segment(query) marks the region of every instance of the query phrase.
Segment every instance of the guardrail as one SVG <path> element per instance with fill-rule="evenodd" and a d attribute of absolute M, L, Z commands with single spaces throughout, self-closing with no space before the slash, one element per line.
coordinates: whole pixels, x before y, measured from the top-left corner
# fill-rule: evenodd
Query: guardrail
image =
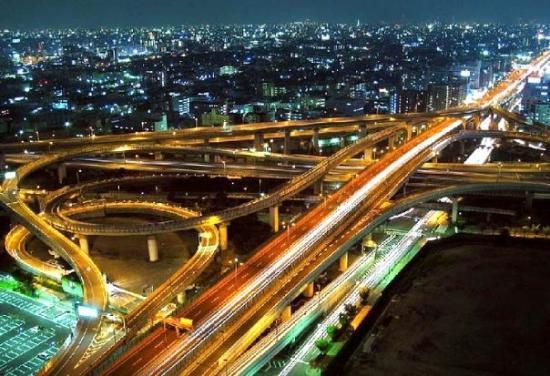
<path fill-rule="evenodd" d="M 48 218 L 54 226 L 65 231 L 83 234 L 152 234 L 186 230 L 205 225 L 210 225 L 222 223 L 274 206 L 300 192 L 319 180 L 332 169 L 336 167 L 345 160 L 361 152 L 365 149 L 393 135 L 406 129 L 406 125 L 402 124 L 389 129 L 364 137 L 354 144 L 350 145 L 316 164 L 314 168 L 290 180 L 281 187 L 272 193 L 234 208 L 227 209 L 199 217 L 183 220 L 174 220 L 154 223 L 133 225 L 129 226 L 117 225 L 89 224 L 81 224 L 49 216 Z"/>

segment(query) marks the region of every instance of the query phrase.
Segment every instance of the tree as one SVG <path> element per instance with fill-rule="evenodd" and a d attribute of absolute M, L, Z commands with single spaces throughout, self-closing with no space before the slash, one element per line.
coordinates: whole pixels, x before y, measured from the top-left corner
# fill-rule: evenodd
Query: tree
<path fill-rule="evenodd" d="M 338 336 L 338 329 L 333 325 L 329 325 L 326 329 L 326 331 L 329 337 L 332 341 L 335 341 Z"/>
<path fill-rule="evenodd" d="M 321 354 L 325 355 L 330 347 L 330 343 L 325 339 L 319 339 L 315 341 L 315 344 L 318 349 L 321 353 Z"/>
<path fill-rule="evenodd" d="M 357 308 L 355 305 L 351 304 L 346 304 L 344 308 L 349 318 L 354 317 L 357 313 Z"/>
<path fill-rule="evenodd" d="M 361 299 L 361 303 L 362 305 L 366 305 L 368 301 L 368 299 L 370 295 L 370 291 L 368 288 L 364 287 L 359 290 L 359 295 Z"/>
<path fill-rule="evenodd" d="M 347 328 L 348 324 L 349 324 L 350 320 L 349 316 L 347 315 L 348 314 L 343 312 L 339 314 L 339 321 L 341 325 L 342 329 Z"/>

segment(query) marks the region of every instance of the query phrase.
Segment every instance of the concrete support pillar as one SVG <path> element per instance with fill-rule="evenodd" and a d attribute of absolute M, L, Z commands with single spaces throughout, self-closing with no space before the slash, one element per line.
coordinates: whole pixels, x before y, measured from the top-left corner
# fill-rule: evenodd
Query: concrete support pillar
<path fill-rule="evenodd" d="M 458 221 L 458 199 L 454 198 L 456 199 L 452 199 L 452 207 L 451 218 L 451 222 L 453 225 L 457 223 Z"/>
<path fill-rule="evenodd" d="M 203 157 L 205 163 L 209 163 L 210 161 L 210 154 L 204 154 Z"/>
<path fill-rule="evenodd" d="M 359 138 L 362 138 L 366 137 L 368 133 L 367 126 L 366 124 L 361 124 L 359 127 L 359 135 L 358 133 Z"/>
<path fill-rule="evenodd" d="M 79 234 L 78 233 L 77 237 L 79 241 L 79 245 L 81 249 L 85 254 L 89 254 L 89 240 L 87 235 Z"/>
<path fill-rule="evenodd" d="M 498 130 L 498 126 L 500 119 L 497 115 L 493 114 L 492 114 L 490 118 L 490 124 L 489 129 L 492 130 Z"/>
<path fill-rule="evenodd" d="M 377 244 L 374 242 L 372 237 L 372 233 L 370 233 L 364 237 L 362 241 L 362 248 L 363 250 L 376 248 Z"/>
<path fill-rule="evenodd" d="M 320 151 L 319 136 L 319 128 L 315 128 L 313 129 L 312 142 L 312 146 L 314 150 L 314 151 L 318 152 Z"/>
<path fill-rule="evenodd" d="M 264 139 L 263 133 L 255 133 L 254 138 L 254 143 L 253 147 L 254 147 L 256 151 L 263 151 Z"/>
<path fill-rule="evenodd" d="M 162 152 L 160 151 L 155 151 L 154 154 L 154 160 L 163 160 L 164 158 L 164 156 Z"/>
<path fill-rule="evenodd" d="M 228 224 L 226 223 L 222 223 L 218 225 L 219 237 L 219 241 L 220 251 L 224 251 L 228 249 Z"/>
<path fill-rule="evenodd" d="M 373 161 L 374 159 L 374 149 L 372 148 L 368 148 L 364 150 L 364 154 L 363 159 L 366 161 Z"/>
<path fill-rule="evenodd" d="M 341 137 L 340 138 L 340 147 L 343 148 L 347 146 L 347 141 L 345 136 Z"/>
<path fill-rule="evenodd" d="M 396 135 L 392 135 L 389 139 L 388 142 L 388 146 L 389 144 L 390 151 L 394 149 L 395 149 L 397 141 L 397 137 Z"/>
<path fill-rule="evenodd" d="M 290 154 L 290 145 L 291 139 L 290 130 L 285 129 L 284 133 L 283 148 L 283 153 L 286 154 Z"/>
<path fill-rule="evenodd" d="M 459 152 L 460 156 L 464 156 L 465 152 L 465 142 L 463 140 L 459 140 L 461 141 L 458 141 L 459 147 Z"/>
<path fill-rule="evenodd" d="M 348 266 L 348 252 L 346 252 L 340 257 L 339 262 L 339 270 L 340 272 L 344 272 L 347 270 Z"/>
<path fill-rule="evenodd" d="M 155 235 L 151 235 L 147 237 L 148 250 L 149 262 L 155 262 L 159 260 L 158 248 L 158 244 L 157 239 Z"/>
<path fill-rule="evenodd" d="M 318 195 L 323 194 L 323 182 L 322 180 L 318 180 L 320 181 L 315 182 L 313 187 L 314 193 L 314 195 Z"/>
<path fill-rule="evenodd" d="M 311 282 L 306 285 L 306 286 L 303 293 L 306 298 L 311 298 L 314 296 L 315 292 L 314 286 L 314 282 Z"/>
<path fill-rule="evenodd" d="M 279 208 L 278 206 L 274 206 L 269 208 L 269 222 L 273 233 L 275 233 L 279 231 Z"/>
<path fill-rule="evenodd" d="M 58 176 L 58 180 L 59 184 L 62 184 L 63 182 L 67 177 L 67 171 L 66 166 L 64 163 L 60 163 L 57 168 Z"/>
<path fill-rule="evenodd" d="M 185 304 L 186 300 L 186 293 L 184 289 L 182 292 L 177 293 L 177 303 L 181 305 Z"/>
<path fill-rule="evenodd" d="M 410 141 L 412 138 L 412 126 L 408 125 L 406 129 L 406 137 L 407 135 L 406 141 Z"/>
<path fill-rule="evenodd" d="M 481 122 L 481 118 L 479 114 L 475 114 L 473 118 L 472 123 L 474 130 L 479 130 L 479 129 Z"/>
<path fill-rule="evenodd" d="M 282 322 L 286 322 L 290 320 L 292 316 L 292 309 L 290 305 L 287 305 L 283 310 L 281 314 L 281 318 Z"/>
<path fill-rule="evenodd" d="M 533 193 L 531 192 L 525 192 L 526 198 L 526 210 L 531 211 L 533 207 Z"/>

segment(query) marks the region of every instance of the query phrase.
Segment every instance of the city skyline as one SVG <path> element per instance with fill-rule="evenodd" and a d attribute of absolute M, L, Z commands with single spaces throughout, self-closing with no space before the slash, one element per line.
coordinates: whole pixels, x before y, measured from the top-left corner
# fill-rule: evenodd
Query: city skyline
<path fill-rule="evenodd" d="M 120 0 L 109 2 L 105 0 L 96 0 L 87 2 L 79 1 L 53 0 L 46 3 L 34 0 L 19 2 L 12 0 L 5 0 L 0 18 L 0 25 L 5 28 L 22 29 L 59 28 L 82 27 L 86 28 L 179 25 L 188 24 L 252 24 L 292 22 L 307 20 L 336 23 L 353 23 L 358 21 L 366 23 L 386 22 L 391 23 L 416 23 L 436 21 L 447 22 L 492 22 L 499 23 L 522 22 L 550 22 L 550 5 L 535 0 L 519 1 L 512 0 L 497 2 L 487 0 L 479 1 L 469 0 L 463 1 L 451 0 L 443 3 L 431 0 L 425 0 L 414 2 L 399 0 L 392 2 L 348 0 L 335 4 L 329 0 L 293 2 L 289 0 L 273 1 L 264 1 L 261 6 L 253 0 L 233 1 L 207 0 L 199 2 L 194 0 L 181 2 L 170 0 L 160 0 L 155 2 Z"/>

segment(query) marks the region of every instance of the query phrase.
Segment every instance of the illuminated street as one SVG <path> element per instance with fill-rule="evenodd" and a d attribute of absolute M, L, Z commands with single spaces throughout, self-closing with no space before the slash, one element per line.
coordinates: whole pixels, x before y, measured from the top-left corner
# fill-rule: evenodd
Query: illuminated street
<path fill-rule="evenodd" d="M 341 22 L 248 23 L 241 25 L 214 21 L 214 17 L 228 17 L 204 3 L 182 8 L 159 0 L 158 9 L 149 12 L 143 0 L 134 8 L 151 19 L 165 15 L 159 26 L 121 27 L 132 15 L 99 25 L 95 3 L 56 10 L 79 25 L 80 10 L 89 9 L 91 26 L 39 28 L 55 18 L 47 5 L 35 4 L 28 12 L 49 11 L 40 22 L 20 21 L 18 11 L 0 32 L 0 222 L 5 252 L 0 253 L 0 374 L 11 375 L 333 375 L 345 368 L 385 369 L 388 355 L 375 346 L 394 339 L 393 331 L 383 337 L 404 276 L 412 275 L 433 247 L 463 239 L 493 242 L 549 242 L 548 202 L 550 195 L 550 97 L 550 26 L 541 23 L 383 23 Z M 185 18 L 199 9 L 212 21 L 167 27 L 168 8 Z M 117 0 L 99 13 L 120 17 Z M 392 373 L 407 374 L 406 360 L 400 358 Z M 324 7 L 307 10 L 297 3 L 288 10 L 300 9 L 313 15 Z M 347 0 L 335 10 L 359 8 Z M 403 314 L 398 328 L 411 330 Z M 423 369 L 410 354 L 411 369 Z M 403 3 L 403 12 L 416 13 Z"/>

